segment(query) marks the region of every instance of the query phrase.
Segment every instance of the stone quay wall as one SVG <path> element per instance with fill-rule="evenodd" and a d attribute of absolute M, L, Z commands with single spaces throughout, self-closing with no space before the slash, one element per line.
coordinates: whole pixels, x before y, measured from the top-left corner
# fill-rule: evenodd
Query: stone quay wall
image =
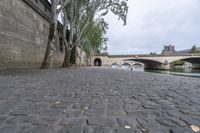
<path fill-rule="evenodd" d="M 47 2 L 47 6 L 43 3 L 48 1 L 45 0 L 0 0 L 0 69 L 9 68 L 37 68 L 41 65 L 45 52 L 48 39 L 49 27 L 50 10 Z M 55 51 L 53 57 L 53 66 L 61 66 L 64 56 L 64 52 L 60 45 L 60 39 L 59 35 L 57 35 L 58 38 L 55 47 Z M 62 34 L 59 30 L 58 34 Z"/>

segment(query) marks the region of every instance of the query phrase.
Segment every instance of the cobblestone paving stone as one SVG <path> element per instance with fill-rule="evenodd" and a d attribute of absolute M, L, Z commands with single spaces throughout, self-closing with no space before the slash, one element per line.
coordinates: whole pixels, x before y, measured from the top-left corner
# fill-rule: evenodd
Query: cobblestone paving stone
<path fill-rule="evenodd" d="M 200 79 L 186 77 L 172 76 L 138 72 L 133 72 L 122 70 L 117 70 L 102 68 L 79 68 L 75 69 L 41 70 L 26 70 L 6 72 L 1 72 L 0 79 L 0 133 L 193 133 L 191 125 L 200 126 Z"/>

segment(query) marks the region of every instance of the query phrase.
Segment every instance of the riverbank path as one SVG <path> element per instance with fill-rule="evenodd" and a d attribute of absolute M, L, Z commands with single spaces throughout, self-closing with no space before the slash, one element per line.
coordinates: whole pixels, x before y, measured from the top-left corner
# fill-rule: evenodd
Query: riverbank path
<path fill-rule="evenodd" d="M 69 69 L 45 70 L 21 70 L 1 71 L 0 78 L 0 133 L 192 133 L 199 132 L 200 122 L 200 79 L 187 77 L 173 76 L 149 73 L 127 71 L 125 70 L 117 70 L 106 68 L 71 68 Z"/>

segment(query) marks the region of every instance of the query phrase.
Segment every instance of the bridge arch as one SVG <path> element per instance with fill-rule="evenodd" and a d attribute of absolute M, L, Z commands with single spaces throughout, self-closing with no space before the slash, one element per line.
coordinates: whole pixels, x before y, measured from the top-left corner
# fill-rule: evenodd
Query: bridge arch
<path fill-rule="evenodd" d="M 192 63 L 200 63 L 200 57 L 182 57 L 184 58 L 180 58 L 172 60 L 169 62 L 171 63 L 175 61 L 181 60 L 184 61 Z"/>
<path fill-rule="evenodd" d="M 132 65 L 135 67 L 143 67 L 145 66 L 141 63 L 137 62 Z"/>
<path fill-rule="evenodd" d="M 131 66 L 131 64 L 127 62 L 123 63 L 122 62 L 121 68 L 124 69 L 129 69 Z"/>
<path fill-rule="evenodd" d="M 126 66 L 131 67 L 131 64 L 126 62 L 122 64 L 122 66 Z"/>
<path fill-rule="evenodd" d="M 118 63 L 112 63 L 111 66 L 113 68 L 119 68 L 120 66 L 120 64 Z"/>
<path fill-rule="evenodd" d="M 93 64 L 94 62 L 94 66 L 102 66 L 102 60 L 99 58 L 95 58 Z"/>
<path fill-rule="evenodd" d="M 120 64 L 115 62 L 110 65 L 112 65 L 119 66 Z"/>
<path fill-rule="evenodd" d="M 176 61 L 180 60 L 186 62 L 188 62 L 192 64 L 192 68 L 193 68 L 197 69 L 196 68 L 200 69 L 200 57 L 186 57 L 182 58 L 173 60 L 170 61 L 170 65 L 171 64 Z"/>
<path fill-rule="evenodd" d="M 159 69 L 163 69 L 161 68 L 163 64 L 164 63 L 155 60 L 145 59 L 129 59 L 127 60 L 134 61 L 144 64 L 144 68 L 148 69 L 152 69 L 156 68 Z"/>

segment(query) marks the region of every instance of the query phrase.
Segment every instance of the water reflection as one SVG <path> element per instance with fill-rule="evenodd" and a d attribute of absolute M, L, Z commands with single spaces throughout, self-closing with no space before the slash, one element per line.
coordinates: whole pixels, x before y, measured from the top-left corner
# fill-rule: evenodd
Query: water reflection
<path fill-rule="evenodd" d="M 174 68 L 169 71 L 171 75 L 175 75 L 188 76 L 196 77 L 200 77 L 200 69 L 194 69 L 187 67 L 185 68 Z"/>
<path fill-rule="evenodd" d="M 126 65 L 122 65 L 121 68 L 121 69 L 130 70 L 130 66 Z"/>
<path fill-rule="evenodd" d="M 119 69 L 121 69 L 133 71 L 148 72 L 158 73 L 172 75 L 188 76 L 195 77 L 199 77 L 200 79 L 200 69 L 193 69 L 189 67 L 181 68 L 173 68 L 170 70 L 154 70 L 144 69 L 144 67 L 134 66 L 135 67 L 125 66 L 121 66 L 121 67 L 118 65 L 112 65 L 112 68 Z"/>
<path fill-rule="evenodd" d="M 116 69 L 120 68 L 118 64 L 117 63 L 113 63 L 115 64 L 112 64 L 112 68 Z"/>
<path fill-rule="evenodd" d="M 137 71 L 144 72 L 145 71 L 144 67 L 141 67 L 135 66 L 131 68 L 131 71 Z"/>

